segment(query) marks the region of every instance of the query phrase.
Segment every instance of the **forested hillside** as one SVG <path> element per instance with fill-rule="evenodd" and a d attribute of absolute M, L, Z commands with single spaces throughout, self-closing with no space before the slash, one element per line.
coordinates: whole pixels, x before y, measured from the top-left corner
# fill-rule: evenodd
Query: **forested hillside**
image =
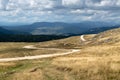
<path fill-rule="evenodd" d="M 64 38 L 69 36 L 64 36 L 60 35 L 56 36 L 58 35 L 4 35 L 0 34 L 0 42 L 39 42 L 51 40 L 59 39 Z"/>

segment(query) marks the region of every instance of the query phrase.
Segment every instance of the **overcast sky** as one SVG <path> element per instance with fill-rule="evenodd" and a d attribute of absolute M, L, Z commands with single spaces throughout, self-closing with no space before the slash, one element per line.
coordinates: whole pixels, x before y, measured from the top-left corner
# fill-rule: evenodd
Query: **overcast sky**
<path fill-rule="evenodd" d="M 120 20 L 120 0 L 0 0 L 0 22 L 22 22 L 26 23 L 37 22 L 44 22 L 42 21 L 51 22 L 49 21 L 56 22 L 73 22 L 90 21 L 112 21 L 119 22 Z"/>

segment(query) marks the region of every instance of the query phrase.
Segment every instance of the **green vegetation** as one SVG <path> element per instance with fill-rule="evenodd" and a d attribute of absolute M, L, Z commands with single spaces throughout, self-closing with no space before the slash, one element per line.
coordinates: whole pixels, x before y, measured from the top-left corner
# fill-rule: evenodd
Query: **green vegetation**
<path fill-rule="evenodd" d="M 46 41 L 59 39 L 68 37 L 69 36 L 57 35 L 10 35 L 4 34 L 0 34 L 0 42 L 41 42 Z"/>

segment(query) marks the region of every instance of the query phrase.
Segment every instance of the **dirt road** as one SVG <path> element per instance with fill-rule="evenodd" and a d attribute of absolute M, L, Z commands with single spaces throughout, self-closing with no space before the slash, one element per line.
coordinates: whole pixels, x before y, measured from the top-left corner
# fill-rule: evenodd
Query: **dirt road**
<path fill-rule="evenodd" d="M 73 49 L 75 50 L 71 50 L 68 52 L 62 53 L 50 54 L 44 55 L 30 56 L 23 57 L 11 58 L 6 58 L 0 59 L 0 62 L 5 62 L 14 61 L 27 60 L 40 59 L 44 58 L 48 58 L 53 57 L 62 56 L 75 53 L 75 52 L 79 52 L 81 50 L 77 50 Z"/>

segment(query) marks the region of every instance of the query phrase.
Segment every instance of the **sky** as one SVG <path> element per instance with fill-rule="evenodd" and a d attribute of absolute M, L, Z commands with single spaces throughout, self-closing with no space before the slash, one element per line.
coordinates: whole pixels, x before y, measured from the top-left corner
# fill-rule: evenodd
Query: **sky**
<path fill-rule="evenodd" d="M 91 21 L 100 21 L 119 22 L 120 20 L 120 0 L 0 0 L 0 23 L 24 23 L 41 22 L 74 22 Z"/>

